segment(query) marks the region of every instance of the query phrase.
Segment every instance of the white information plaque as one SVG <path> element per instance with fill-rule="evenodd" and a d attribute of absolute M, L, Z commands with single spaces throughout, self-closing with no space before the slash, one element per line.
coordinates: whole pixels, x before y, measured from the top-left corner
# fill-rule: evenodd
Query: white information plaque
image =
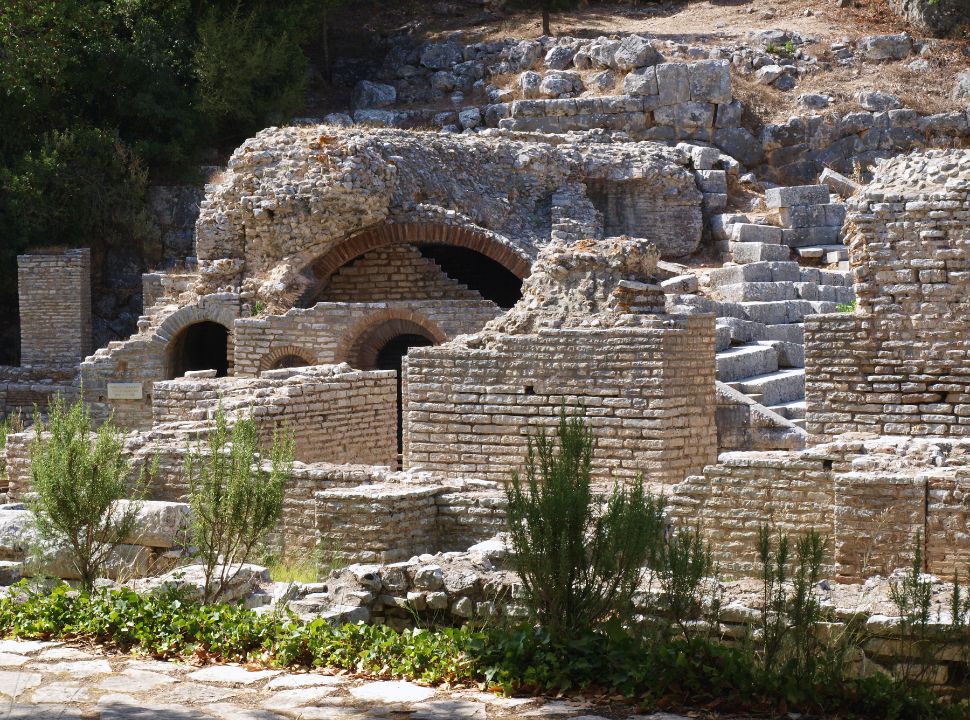
<path fill-rule="evenodd" d="M 143 397 L 143 387 L 141 382 L 109 382 L 107 385 L 107 396 L 109 400 L 141 400 Z"/>

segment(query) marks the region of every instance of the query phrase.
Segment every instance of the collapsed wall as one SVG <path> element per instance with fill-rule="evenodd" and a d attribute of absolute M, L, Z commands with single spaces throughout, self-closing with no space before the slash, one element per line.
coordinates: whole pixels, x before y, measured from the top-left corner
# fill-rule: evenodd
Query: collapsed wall
<path fill-rule="evenodd" d="M 438 347 L 414 349 L 407 358 L 404 395 L 404 466 L 430 470 L 451 477 L 467 476 L 504 481 L 522 466 L 528 434 L 555 426 L 561 408 L 584 409 L 593 434 L 596 480 L 642 476 L 651 483 L 673 483 L 715 459 L 713 317 L 702 315 L 687 317 L 664 314 L 664 294 L 652 281 L 658 254 L 650 243 L 624 238 L 613 239 L 549 245 L 541 253 L 517 306 L 478 333 Z"/>

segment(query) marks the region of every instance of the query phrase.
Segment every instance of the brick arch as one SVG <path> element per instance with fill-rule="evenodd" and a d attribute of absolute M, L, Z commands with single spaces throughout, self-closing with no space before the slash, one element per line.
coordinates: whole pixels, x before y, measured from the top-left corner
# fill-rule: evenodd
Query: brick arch
<path fill-rule="evenodd" d="M 372 227 L 350 236 L 339 242 L 312 262 L 304 274 L 312 278 L 296 304 L 301 307 L 306 307 L 313 303 L 334 272 L 353 260 L 370 251 L 392 245 L 403 244 L 417 245 L 440 244 L 456 246 L 473 250 L 499 263 L 521 280 L 531 273 L 532 260 L 527 254 L 500 237 L 471 227 L 433 223 L 407 222 L 403 223 L 385 223 Z"/>
<path fill-rule="evenodd" d="M 216 305 L 210 308 L 199 304 L 181 308 L 165 319 L 155 331 L 155 335 L 164 343 L 164 373 L 166 378 L 173 377 L 174 358 L 173 353 L 176 349 L 178 340 L 191 326 L 206 322 L 215 323 L 225 328 L 227 333 L 226 346 L 228 374 L 233 375 L 234 359 L 234 321 L 237 316 L 228 307 Z"/>
<path fill-rule="evenodd" d="M 275 369 L 278 363 L 285 358 L 292 357 L 298 358 L 304 362 L 306 366 L 318 364 L 314 353 L 307 349 L 299 346 L 291 345 L 277 347 L 272 349 L 260 359 L 258 367 L 259 372 Z"/>
<path fill-rule="evenodd" d="M 422 335 L 437 345 L 446 341 L 449 337 L 438 325 L 422 315 L 406 309 L 386 309 L 359 322 L 346 332 L 335 354 L 337 362 L 345 362 L 356 368 L 365 369 L 372 369 L 379 350 L 390 340 L 402 334 L 411 334 Z"/>

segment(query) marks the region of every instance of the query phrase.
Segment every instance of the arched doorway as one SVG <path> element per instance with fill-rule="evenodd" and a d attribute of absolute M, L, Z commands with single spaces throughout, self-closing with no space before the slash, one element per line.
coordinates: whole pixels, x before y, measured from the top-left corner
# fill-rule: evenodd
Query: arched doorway
<path fill-rule="evenodd" d="M 218 378 L 228 375 L 228 329 L 222 324 L 211 321 L 202 321 L 185 326 L 170 342 L 168 352 L 168 379 L 184 376 L 187 371 L 208 370 L 215 370 Z"/>
<path fill-rule="evenodd" d="M 396 374 L 397 388 L 397 445 L 399 454 L 403 452 L 403 375 L 402 371 L 403 359 L 412 347 L 425 347 L 433 345 L 440 341 L 435 332 L 411 320 L 394 318 L 378 322 L 363 332 L 352 344 L 348 353 L 347 361 L 351 366 L 361 370 L 394 370 Z"/>
<path fill-rule="evenodd" d="M 308 366 L 310 363 L 306 360 L 298 355 L 294 354 L 287 354 L 276 360 L 271 366 L 271 370 L 295 368 Z"/>

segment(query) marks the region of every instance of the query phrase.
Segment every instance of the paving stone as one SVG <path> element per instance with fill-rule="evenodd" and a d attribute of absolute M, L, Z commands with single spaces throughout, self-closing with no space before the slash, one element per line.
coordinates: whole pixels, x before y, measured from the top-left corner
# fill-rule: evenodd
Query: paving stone
<path fill-rule="evenodd" d="M 152 702 L 142 702 L 128 695 L 108 695 L 102 697 L 97 704 L 100 711 L 100 720 L 199 720 L 213 716 L 195 708 L 189 708 L 176 704 L 160 704 Z"/>
<path fill-rule="evenodd" d="M 36 657 L 39 660 L 47 661 L 62 660 L 87 660 L 99 658 L 97 656 L 88 652 L 82 651 L 76 648 L 68 647 L 56 647 L 41 651 Z"/>
<path fill-rule="evenodd" d="M 176 682 L 175 679 L 166 674 L 145 670 L 129 669 L 106 678 L 99 683 L 98 687 L 102 690 L 136 692 L 148 692 L 160 686 Z"/>
<path fill-rule="evenodd" d="M 170 703 L 207 704 L 216 702 L 240 694 L 235 690 L 188 682 L 182 682 L 158 695 L 157 699 Z"/>
<path fill-rule="evenodd" d="M 583 711 L 588 705 L 573 702 L 563 701 L 554 701 L 545 704 L 533 710 L 525 712 L 523 716 L 532 717 L 559 716 L 572 716 Z"/>
<path fill-rule="evenodd" d="M 124 664 L 124 670 L 142 670 L 156 672 L 174 674 L 189 667 L 181 663 L 171 662 L 157 660 L 131 660 Z"/>
<path fill-rule="evenodd" d="M 301 708 L 297 714 L 292 714 L 289 716 L 301 720 L 370 720 L 377 717 L 386 718 L 386 714 L 376 715 L 356 708 L 346 707 L 309 707 L 307 708 Z"/>
<path fill-rule="evenodd" d="M 110 664 L 105 660 L 81 660 L 79 661 L 59 662 L 43 666 L 44 671 L 54 674 L 68 674 L 77 677 L 88 677 L 103 674 L 108 674 L 112 672 Z"/>
<path fill-rule="evenodd" d="M 30 658 L 25 655 L 20 655 L 9 653 L 0 653 L 0 667 L 14 667 L 19 666 L 27 662 Z"/>
<path fill-rule="evenodd" d="M 188 677 L 192 680 L 199 682 L 205 682 L 230 685 L 251 685 L 279 675 L 281 671 L 270 670 L 250 671 L 242 667 L 229 665 L 214 665 L 192 673 Z"/>
<path fill-rule="evenodd" d="M 206 711 L 220 720 L 283 720 L 285 716 L 266 710 L 240 707 L 235 705 L 224 703 L 218 703 L 206 707 Z"/>
<path fill-rule="evenodd" d="M 308 673 L 304 674 L 287 674 L 274 678 L 267 683 L 266 688 L 269 690 L 277 690 L 284 689 L 342 685 L 348 683 L 348 679 L 342 676 L 326 675 L 315 673 Z"/>
<path fill-rule="evenodd" d="M 0 708 L 4 720 L 78 720 L 82 717 L 80 709 L 67 707 L 62 705 L 50 704 L 52 705 L 14 705 Z"/>
<path fill-rule="evenodd" d="M 43 678 L 42 674 L 38 672 L 10 671 L 0 671 L 0 694 L 16 698 L 24 692 L 40 685 Z"/>
<path fill-rule="evenodd" d="M 264 708 L 272 710 L 282 710 L 301 707 L 314 704 L 335 692 L 337 688 L 329 687 L 309 687 L 307 688 L 296 688 L 284 690 L 277 692 L 262 702 Z"/>
<path fill-rule="evenodd" d="M 45 649 L 63 645 L 59 642 L 31 640 L 0 640 L 0 653 L 11 653 L 27 655 L 33 655 Z"/>
<path fill-rule="evenodd" d="M 487 720 L 486 706 L 482 703 L 458 700 L 443 700 L 416 705 L 411 716 L 415 720 Z"/>
<path fill-rule="evenodd" d="M 89 701 L 89 690 L 76 682 L 53 682 L 34 689 L 31 698 L 34 703 L 80 703 Z"/>
<path fill-rule="evenodd" d="M 433 689 L 421 686 L 405 681 L 377 681 L 349 689 L 350 693 L 356 698 L 367 701 L 395 703 L 413 703 L 427 700 L 436 693 Z"/>

